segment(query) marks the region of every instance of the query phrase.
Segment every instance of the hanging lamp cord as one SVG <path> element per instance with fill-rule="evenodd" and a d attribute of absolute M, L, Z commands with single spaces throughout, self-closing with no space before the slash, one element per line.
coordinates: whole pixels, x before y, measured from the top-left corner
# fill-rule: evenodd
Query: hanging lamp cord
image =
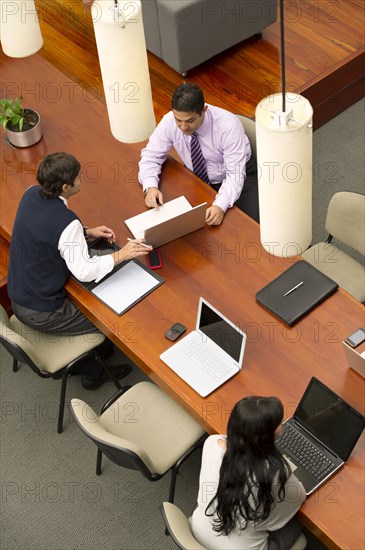
<path fill-rule="evenodd" d="M 285 69 L 285 51 L 284 28 L 284 0 L 280 0 L 280 28 L 281 50 L 281 69 L 282 91 L 282 111 L 285 112 L 286 110 L 285 92 L 286 88 Z"/>

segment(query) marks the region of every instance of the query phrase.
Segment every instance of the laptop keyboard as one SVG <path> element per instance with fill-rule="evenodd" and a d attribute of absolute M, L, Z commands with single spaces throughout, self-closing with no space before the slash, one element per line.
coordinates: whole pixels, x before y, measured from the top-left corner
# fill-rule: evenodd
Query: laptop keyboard
<path fill-rule="evenodd" d="M 180 350 L 187 358 L 192 359 L 198 363 L 200 368 L 213 379 L 219 380 L 227 374 L 231 369 L 226 365 L 224 363 L 220 357 L 208 348 L 207 344 L 198 339 L 189 340 L 181 345 Z"/>
<path fill-rule="evenodd" d="M 276 445 L 281 449 L 289 451 L 290 453 L 301 466 L 318 480 L 323 479 L 335 464 L 322 453 L 302 435 L 289 424 L 284 424 L 283 428 L 279 436 L 276 440 Z"/>

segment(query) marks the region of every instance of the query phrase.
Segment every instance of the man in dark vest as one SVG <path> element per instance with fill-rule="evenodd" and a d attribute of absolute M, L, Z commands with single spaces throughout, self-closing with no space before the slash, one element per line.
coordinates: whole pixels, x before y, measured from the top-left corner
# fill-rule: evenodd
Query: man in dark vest
<path fill-rule="evenodd" d="M 71 273 L 80 281 L 98 281 L 111 271 L 116 263 L 146 254 L 150 251 L 137 240 L 130 241 L 118 251 L 108 255 L 99 257 L 97 261 L 91 260 L 87 251 L 86 238 L 104 237 L 110 242 L 115 242 L 115 235 L 112 229 L 105 226 L 90 228 L 84 228 L 76 214 L 68 208 L 68 199 L 81 190 L 80 163 L 70 154 L 59 152 L 47 156 L 40 164 L 37 175 L 38 185 L 28 188 L 21 199 L 16 216 L 11 241 L 8 280 L 8 291 L 14 314 L 25 324 L 40 331 L 65 335 L 77 335 L 99 331 L 88 318 L 68 300 L 64 286 L 67 279 Z M 106 381 L 102 365 L 96 364 L 82 376 L 82 385 L 87 389 L 94 389 Z M 119 379 L 129 373 L 131 369 L 127 365 L 114 368 L 114 375 Z"/>

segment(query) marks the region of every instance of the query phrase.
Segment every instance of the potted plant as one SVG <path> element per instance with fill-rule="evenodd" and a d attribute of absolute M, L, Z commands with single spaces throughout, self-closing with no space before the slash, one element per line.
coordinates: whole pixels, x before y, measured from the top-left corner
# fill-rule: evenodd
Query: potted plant
<path fill-rule="evenodd" d="M 32 109 L 22 108 L 21 103 L 24 97 L 20 97 L 13 99 L 4 98 L 0 100 L 0 124 L 2 125 L 10 143 L 17 147 L 28 147 L 38 142 L 42 137 L 42 130 L 40 124 L 40 116 L 38 112 Z"/>

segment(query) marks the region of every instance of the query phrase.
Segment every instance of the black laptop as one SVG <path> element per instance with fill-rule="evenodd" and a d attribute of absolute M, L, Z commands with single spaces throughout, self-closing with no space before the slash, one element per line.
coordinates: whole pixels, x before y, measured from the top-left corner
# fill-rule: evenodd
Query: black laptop
<path fill-rule="evenodd" d="M 279 276 L 259 291 L 256 295 L 257 301 L 264 307 L 283 321 L 289 326 L 292 326 L 316 306 L 336 291 L 339 285 L 326 275 L 304 260 L 299 260 L 286 270 Z"/>
<path fill-rule="evenodd" d="M 282 430 L 275 444 L 291 465 L 293 472 L 303 485 L 308 496 L 341 467 L 349 457 L 365 426 L 365 417 L 357 411 L 316 378 L 313 376 L 293 416 L 284 423 Z"/>

